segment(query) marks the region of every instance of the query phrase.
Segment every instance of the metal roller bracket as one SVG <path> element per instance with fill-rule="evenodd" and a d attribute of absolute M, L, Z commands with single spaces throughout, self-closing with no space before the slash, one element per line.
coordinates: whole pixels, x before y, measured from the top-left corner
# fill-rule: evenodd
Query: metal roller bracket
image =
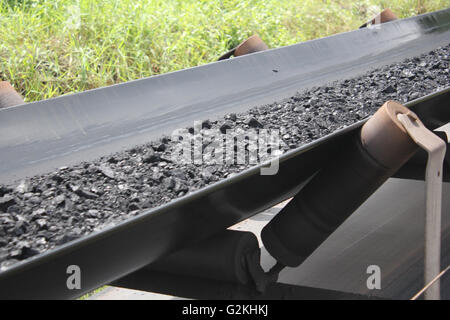
<path fill-rule="evenodd" d="M 260 263 L 261 255 L 260 250 L 256 250 L 245 255 L 245 260 L 247 269 L 254 283 L 256 290 L 260 293 L 264 293 L 269 285 L 273 283 L 277 282 L 279 274 L 284 267 L 283 265 L 278 262 L 267 272 L 263 270 Z"/>
<path fill-rule="evenodd" d="M 425 180 L 426 180 L 426 208 L 425 231 L 425 257 L 424 276 L 425 284 L 431 283 L 440 273 L 441 230 L 442 181 L 443 165 L 446 149 L 446 143 L 423 125 L 421 121 L 413 118 L 405 114 L 398 114 L 397 117 L 413 140 L 428 153 L 428 157 Z M 438 278 L 425 292 L 425 299 L 430 300 L 436 300 L 440 299 L 440 282 Z"/>
<path fill-rule="evenodd" d="M 439 132 L 441 132 L 445 133 L 446 137 L 447 143 L 450 143 L 450 122 L 446 124 L 434 130 L 434 131 Z"/>

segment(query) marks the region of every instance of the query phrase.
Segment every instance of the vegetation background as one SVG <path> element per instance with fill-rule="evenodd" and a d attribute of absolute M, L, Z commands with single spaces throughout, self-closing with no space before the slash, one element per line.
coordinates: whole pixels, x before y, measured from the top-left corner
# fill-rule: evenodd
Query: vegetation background
<path fill-rule="evenodd" d="M 191 67 L 214 61 L 223 53 L 255 33 L 273 48 L 356 29 L 387 6 L 402 18 L 446 8 L 449 4 L 448 0 L 359 0 L 193 0 L 107 0 L 103 1 L 75 0 L 0 0 L 0 79 L 10 81 L 28 102 L 34 101 Z"/>

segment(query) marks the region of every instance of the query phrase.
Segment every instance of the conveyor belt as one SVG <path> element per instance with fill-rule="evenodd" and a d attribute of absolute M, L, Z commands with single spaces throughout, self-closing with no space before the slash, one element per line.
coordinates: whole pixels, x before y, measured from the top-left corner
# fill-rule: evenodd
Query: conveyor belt
<path fill-rule="evenodd" d="M 380 29 L 362 29 L 277 49 L 269 50 L 189 69 L 52 99 L 31 103 L 17 107 L 0 110 L 0 181 L 4 183 L 50 170 L 54 168 L 92 159 L 148 141 L 163 134 L 169 134 L 175 129 L 191 125 L 196 120 L 208 119 L 228 113 L 246 110 L 250 107 L 288 97 L 300 90 L 339 79 L 350 78 L 376 67 L 400 61 L 408 57 L 416 56 L 448 43 L 450 36 L 450 9 L 439 11 L 381 25 Z"/>
<path fill-rule="evenodd" d="M 380 29 L 365 29 L 292 46 L 250 55 L 169 74 L 11 108 L 0 110 L 0 181 L 5 182 L 120 150 L 200 119 L 209 118 L 287 96 L 300 89 L 361 73 L 371 68 L 425 52 L 448 42 L 450 31 L 450 9 L 386 24 Z M 134 271 L 181 247 L 205 238 L 293 195 L 299 190 L 299 184 L 319 169 L 324 160 L 328 160 L 346 138 L 364 122 L 360 122 L 286 154 L 281 159 L 279 174 L 272 176 L 260 176 L 258 166 L 163 206 L 148 211 L 114 227 L 67 244 L 18 264 L 0 274 L 0 298 L 73 298 Z M 83 274 L 81 290 L 69 290 L 66 286 L 66 267 L 73 264 L 79 265 Z M 441 106 L 440 101 L 448 101 L 448 91 L 426 102 L 432 107 Z"/>
<path fill-rule="evenodd" d="M 150 263 L 167 254 L 196 241 L 204 239 L 228 227 L 294 195 L 300 188 L 299 184 L 317 171 L 324 162 L 332 158 L 345 140 L 351 138 L 353 132 L 366 121 L 361 121 L 353 125 L 283 155 L 280 159 L 280 169 L 277 175 L 269 176 L 260 176 L 258 166 L 165 205 L 151 210 L 114 227 L 72 242 L 20 263 L 0 274 L 0 298 L 71 298 L 122 277 Z M 450 90 L 445 91 L 408 104 L 411 109 L 419 111 L 425 103 L 430 110 L 444 106 L 443 101 L 448 101 Z M 67 275 L 66 268 L 73 264 L 79 265 L 83 273 L 83 286 L 81 290 L 68 290 L 66 286 Z"/>

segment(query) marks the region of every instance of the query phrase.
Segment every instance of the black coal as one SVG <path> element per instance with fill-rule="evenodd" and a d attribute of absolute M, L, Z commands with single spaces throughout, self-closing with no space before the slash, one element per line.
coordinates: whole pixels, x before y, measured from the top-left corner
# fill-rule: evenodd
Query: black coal
<path fill-rule="evenodd" d="M 0 185 L 0 271 L 19 261 L 137 215 L 150 208 L 156 207 L 248 168 L 251 165 L 216 165 L 184 164 L 171 161 L 171 153 L 179 141 L 172 141 L 169 136 L 156 141 L 99 159 L 93 162 L 86 162 L 70 167 L 64 167 L 50 173 L 33 177 L 12 185 Z M 259 106 L 240 114 L 229 114 L 218 120 L 204 120 L 201 124 L 202 130 L 217 130 L 221 132 L 232 129 L 279 129 L 284 143 L 282 147 L 283 151 L 296 148 L 373 114 L 385 101 L 391 99 L 404 103 L 448 86 L 449 80 L 449 45 L 420 56 L 375 70 L 356 78 L 339 81 L 298 93 L 290 98 L 267 105 Z M 203 139 L 203 150 L 207 147 L 209 142 Z M 195 134 L 193 126 L 187 130 Z"/>

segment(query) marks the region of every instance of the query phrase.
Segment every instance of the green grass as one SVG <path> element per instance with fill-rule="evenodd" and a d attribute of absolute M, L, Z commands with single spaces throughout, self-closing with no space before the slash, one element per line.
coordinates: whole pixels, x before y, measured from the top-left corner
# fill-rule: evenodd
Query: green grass
<path fill-rule="evenodd" d="M 449 0 L 396 0 L 392 1 L 370 0 L 355 1 L 327 0 L 213 0 L 209 1 L 191 0 L 143 0 L 139 1 L 123 0 L 94 1 L 88 0 L 43 0 L 39 1 L 25 0 L 0 0 L 0 78 L 11 82 L 27 101 L 34 101 L 172 71 L 203 64 L 213 61 L 220 55 L 254 33 L 259 34 L 269 47 L 278 47 L 355 29 L 375 13 L 388 6 L 401 17 L 405 17 L 445 8 Z"/>
<path fill-rule="evenodd" d="M 95 294 L 100 292 L 107 288 L 107 286 L 103 286 L 101 287 L 96 289 L 78 298 L 77 300 L 88 300 L 91 296 L 95 295 Z"/>

